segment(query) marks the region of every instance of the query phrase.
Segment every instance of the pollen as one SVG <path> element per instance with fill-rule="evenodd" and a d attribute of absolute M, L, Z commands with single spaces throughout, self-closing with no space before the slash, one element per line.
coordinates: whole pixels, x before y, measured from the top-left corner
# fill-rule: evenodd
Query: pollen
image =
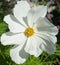
<path fill-rule="evenodd" d="M 26 27 L 25 34 L 28 38 L 29 37 L 33 35 L 34 33 L 34 29 L 29 27 L 27 29 Z"/>

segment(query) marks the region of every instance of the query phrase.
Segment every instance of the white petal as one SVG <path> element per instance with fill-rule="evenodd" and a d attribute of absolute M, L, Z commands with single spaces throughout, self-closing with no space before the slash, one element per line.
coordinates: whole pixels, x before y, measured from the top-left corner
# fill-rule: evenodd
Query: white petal
<path fill-rule="evenodd" d="M 28 57 L 28 55 L 23 49 L 23 44 L 19 45 L 21 46 L 16 46 L 16 47 L 11 49 L 10 52 L 11 59 L 15 62 L 15 63 L 20 64 L 24 63 Z"/>
<path fill-rule="evenodd" d="M 41 5 L 43 6 L 38 6 L 30 10 L 27 16 L 28 22 L 30 26 L 34 25 L 32 23 L 36 22 L 40 17 L 45 17 L 47 12 L 47 6 L 45 6 Z"/>
<path fill-rule="evenodd" d="M 36 56 L 34 57 L 38 57 L 42 52 L 42 51 L 39 47 L 41 43 L 41 40 L 37 37 L 36 36 L 28 38 L 27 43 L 25 49 L 26 52 L 30 54 Z"/>
<path fill-rule="evenodd" d="M 42 38 L 47 39 L 45 40 L 49 40 L 54 44 L 56 44 L 57 40 L 56 36 L 54 35 L 52 35 L 48 33 L 49 34 L 42 32 L 38 33 L 36 35 L 41 37 Z"/>
<path fill-rule="evenodd" d="M 10 31 L 14 33 L 24 32 L 25 31 L 25 27 L 17 21 L 17 19 L 12 15 L 8 15 L 4 17 L 4 21 L 8 24 Z"/>
<path fill-rule="evenodd" d="M 28 3 L 26 2 L 28 1 L 18 1 L 18 2 L 15 6 L 13 10 L 14 16 L 20 21 L 21 21 L 22 16 L 23 17 L 26 17 L 28 12 L 30 9 L 30 7 Z M 23 23 L 25 26 L 25 23 L 23 22 L 20 23 Z"/>
<path fill-rule="evenodd" d="M 15 45 L 19 44 L 19 45 L 24 43 L 25 42 L 27 38 L 26 37 L 24 34 L 25 33 L 16 34 L 10 33 L 12 32 L 8 32 L 3 34 L 2 33 L 1 39 L 1 43 L 4 45 Z"/>
<path fill-rule="evenodd" d="M 53 54 L 55 52 L 56 48 L 56 45 L 54 45 L 55 47 L 51 47 L 51 45 L 47 44 L 48 45 L 42 44 L 41 47 L 41 49 L 48 53 L 49 54 Z"/>
<path fill-rule="evenodd" d="M 48 7 L 48 13 L 52 12 L 56 7 L 57 6 L 52 6 Z"/>
<path fill-rule="evenodd" d="M 27 1 L 19 1 L 15 6 L 13 12 L 17 19 L 18 18 L 19 18 L 27 16 L 28 11 L 30 10 L 30 6 Z"/>
<path fill-rule="evenodd" d="M 54 35 L 58 34 L 58 30 L 56 26 L 55 26 L 45 18 L 42 18 L 40 19 L 36 22 L 34 26 L 35 30 L 35 32 L 41 32 L 49 34 L 47 33 L 49 33 L 53 35 Z"/>
<path fill-rule="evenodd" d="M 45 51 L 49 54 L 52 54 L 56 49 L 56 45 L 55 44 L 57 40 L 55 36 L 51 36 L 48 34 L 43 33 L 45 34 L 40 33 L 42 34 L 37 34 L 37 36 L 39 36 L 42 41 L 42 46 L 41 44 L 40 48 Z M 54 38 L 54 39 L 53 40 L 53 38 Z"/>

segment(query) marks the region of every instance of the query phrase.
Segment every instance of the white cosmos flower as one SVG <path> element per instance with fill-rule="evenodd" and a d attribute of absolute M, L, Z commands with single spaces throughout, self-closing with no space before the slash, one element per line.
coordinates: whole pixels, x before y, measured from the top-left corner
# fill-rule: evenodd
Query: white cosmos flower
<path fill-rule="evenodd" d="M 54 2 L 53 0 L 49 0 L 51 1 L 47 2 L 46 6 L 48 7 L 48 13 L 52 12 L 56 7 L 57 6 L 52 6 L 50 5 L 55 3 Z"/>
<path fill-rule="evenodd" d="M 43 5 L 32 8 L 30 8 L 30 5 L 25 1 L 18 1 L 13 10 L 13 12 L 14 16 L 9 14 L 10 15 L 8 15 L 4 17 L 4 21 L 7 23 L 10 30 L 10 31 L 3 34 L 2 33 L 1 39 L 1 43 L 4 45 L 14 45 L 14 46 L 10 51 L 10 55 L 12 60 L 18 64 L 24 63 L 28 57 L 30 55 L 28 54 L 33 55 L 36 57 L 37 57 L 43 52 L 41 51 L 45 51 L 49 54 L 52 54 L 55 50 L 55 46 L 56 48 L 55 44 L 57 41 L 56 37 L 54 36 L 58 33 L 58 29 L 55 27 L 57 26 L 55 26 L 46 19 L 45 17 L 47 13 L 47 7 Z"/>

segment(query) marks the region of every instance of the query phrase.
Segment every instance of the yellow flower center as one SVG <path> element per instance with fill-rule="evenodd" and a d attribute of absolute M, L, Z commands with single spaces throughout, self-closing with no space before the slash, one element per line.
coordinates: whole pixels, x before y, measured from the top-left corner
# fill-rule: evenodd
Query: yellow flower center
<path fill-rule="evenodd" d="M 34 29 L 29 27 L 27 29 L 26 27 L 25 34 L 28 38 L 29 37 L 33 35 L 34 33 Z"/>

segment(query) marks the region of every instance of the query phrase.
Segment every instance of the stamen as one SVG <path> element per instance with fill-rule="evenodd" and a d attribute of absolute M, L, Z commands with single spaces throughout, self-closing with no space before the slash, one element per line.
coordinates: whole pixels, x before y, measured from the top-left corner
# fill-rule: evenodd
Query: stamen
<path fill-rule="evenodd" d="M 34 33 L 34 29 L 29 27 L 27 29 L 26 27 L 25 34 L 27 37 L 28 37 L 33 35 Z"/>

